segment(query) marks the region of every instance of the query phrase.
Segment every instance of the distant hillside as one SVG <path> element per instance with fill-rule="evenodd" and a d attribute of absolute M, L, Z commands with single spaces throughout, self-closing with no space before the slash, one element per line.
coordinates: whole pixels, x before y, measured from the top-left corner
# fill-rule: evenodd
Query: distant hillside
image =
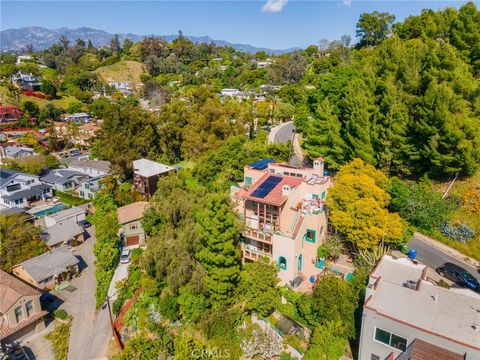
<path fill-rule="evenodd" d="M 112 81 L 115 82 L 125 82 L 140 83 L 140 75 L 145 72 L 142 64 L 138 62 L 134 61 L 122 61 L 111 65 L 105 66 L 100 68 L 96 70 L 102 79 L 108 82 Z"/>
<path fill-rule="evenodd" d="M 24 27 L 24 28 L 4 30 L 0 32 L 0 49 L 3 51 L 17 51 L 21 50 L 27 45 L 32 44 L 35 50 L 42 50 L 47 48 L 54 44 L 62 35 L 66 36 L 71 43 L 80 38 L 86 41 L 91 40 L 95 46 L 102 46 L 107 45 L 113 34 L 107 32 L 102 30 L 84 27 L 76 29 L 63 28 L 57 29 L 49 29 L 41 27 Z M 249 53 L 255 53 L 261 50 L 271 54 L 280 54 L 296 50 L 299 48 L 293 48 L 282 50 L 255 47 L 247 44 L 237 44 L 222 40 L 214 40 L 207 36 L 200 37 L 187 35 L 187 37 L 196 43 L 214 43 L 219 46 L 231 46 L 237 50 Z M 128 37 L 134 41 L 140 41 L 147 35 L 129 34 L 118 34 L 121 41 Z M 178 35 L 156 35 L 163 38 L 167 41 L 173 41 Z"/>

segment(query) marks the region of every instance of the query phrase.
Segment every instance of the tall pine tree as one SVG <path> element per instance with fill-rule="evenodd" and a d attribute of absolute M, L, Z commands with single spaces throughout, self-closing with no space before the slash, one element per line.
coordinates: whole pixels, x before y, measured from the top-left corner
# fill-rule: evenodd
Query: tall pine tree
<path fill-rule="evenodd" d="M 239 280 L 240 271 L 239 252 L 235 244 L 240 228 L 238 222 L 230 207 L 228 198 L 222 195 L 214 194 L 208 200 L 204 210 L 199 212 L 197 218 L 197 222 L 201 225 L 202 231 L 202 239 L 203 249 L 199 251 L 196 255 L 197 260 L 202 264 L 206 272 L 206 284 L 210 298 L 213 302 L 214 306 L 218 306 L 227 301 L 234 291 Z"/>

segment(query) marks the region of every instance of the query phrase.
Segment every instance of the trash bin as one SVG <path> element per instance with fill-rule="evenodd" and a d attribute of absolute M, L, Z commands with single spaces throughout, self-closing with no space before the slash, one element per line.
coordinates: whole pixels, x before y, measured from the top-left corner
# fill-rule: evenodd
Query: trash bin
<path fill-rule="evenodd" d="M 410 249 L 408 252 L 408 257 L 412 260 L 416 259 L 417 255 L 417 251 L 414 249 Z"/>
<path fill-rule="evenodd" d="M 311 284 L 315 283 L 315 278 L 312 274 L 312 276 L 310 276 L 310 283 L 313 283 Z"/>

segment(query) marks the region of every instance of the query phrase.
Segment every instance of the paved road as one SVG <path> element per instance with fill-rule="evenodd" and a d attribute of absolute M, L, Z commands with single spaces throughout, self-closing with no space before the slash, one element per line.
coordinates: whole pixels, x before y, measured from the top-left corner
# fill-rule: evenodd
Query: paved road
<path fill-rule="evenodd" d="M 95 273 L 95 257 L 93 253 L 93 245 L 96 240 L 95 235 L 95 229 L 92 225 L 88 230 L 90 236 L 84 243 L 77 247 L 74 255 L 82 257 L 83 262 L 81 265 L 82 269 L 80 277 L 73 280 L 72 285 L 77 289 L 70 293 L 64 290 L 58 295 L 65 301 L 60 307 L 66 310 L 73 318 L 69 343 L 68 360 L 85 360 L 102 357 L 106 357 L 109 342 L 111 338 L 110 322 L 107 309 L 95 310 L 95 290 L 96 286 Z"/>
<path fill-rule="evenodd" d="M 295 127 L 292 120 L 283 124 L 278 125 L 276 128 L 272 129 L 272 133 L 273 132 L 275 131 L 273 138 L 274 143 L 286 144 L 289 142 L 287 141 L 292 141 L 293 133 L 293 129 L 294 131 Z"/>
<path fill-rule="evenodd" d="M 432 268 L 435 269 L 440 266 L 447 262 L 451 262 L 460 266 L 471 273 L 475 277 L 480 280 L 480 275 L 477 271 L 477 269 L 470 265 L 464 263 L 434 247 L 417 237 L 413 237 L 408 244 L 408 248 L 412 248 L 417 250 L 417 260 L 422 263 L 427 265 Z"/>

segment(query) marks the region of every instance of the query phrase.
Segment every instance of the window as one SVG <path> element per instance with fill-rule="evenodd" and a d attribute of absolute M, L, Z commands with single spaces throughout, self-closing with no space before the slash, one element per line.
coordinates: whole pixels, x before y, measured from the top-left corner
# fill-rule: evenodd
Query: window
<path fill-rule="evenodd" d="M 326 195 L 326 191 L 323 191 L 322 194 L 322 199 L 325 199 Z"/>
<path fill-rule="evenodd" d="M 84 197 L 84 193 L 85 192 L 81 191 L 79 193 L 81 197 Z"/>
<path fill-rule="evenodd" d="M 375 328 L 375 340 L 388 346 L 398 349 L 402 351 L 405 351 L 407 347 L 407 339 L 401 337 L 379 328 Z"/>
<path fill-rule="evenodd" d="M 314 230 L 308 229 L 306 230 L 305 239 L 306 241 L 315 243 L 316 239 L 316 231 Z"/>
<path fill-rule="evenodd" d="M 281 256 L 280 256 L 278 260 L 278 267 L 282 270 L 286 270 L 287 268 L 287 261 L 285 257 Z"/>
<path fill-rule="evenodd" d="M 138 225 L 136 224 L 131 224 L 129 228 L 132 230 L 134 230 L 138 228 Z"/>
<path fill-rule="evenodd" d="M 26 305 L 27 317 L 28 317 L 32 315 L 34 311 L 33 308 L 33 303 L 32 301 L 28 301 L 27 303 L 26 301 Z"/>
<path fill-rule="evenodd" d="M 249 187 L 250 186 L 252 185 L 252 178 L 247 176 L 244 177 L 244 182 L 245 186 Z"/>
<path fill-rule="evenodd" d="M 23 318 L 23 312 L 21 307 L 17 307 L 16 309 L 15 307 L 14 314 L 15 312 L 16 321 L 17 323 L 21 321 Z"/>

